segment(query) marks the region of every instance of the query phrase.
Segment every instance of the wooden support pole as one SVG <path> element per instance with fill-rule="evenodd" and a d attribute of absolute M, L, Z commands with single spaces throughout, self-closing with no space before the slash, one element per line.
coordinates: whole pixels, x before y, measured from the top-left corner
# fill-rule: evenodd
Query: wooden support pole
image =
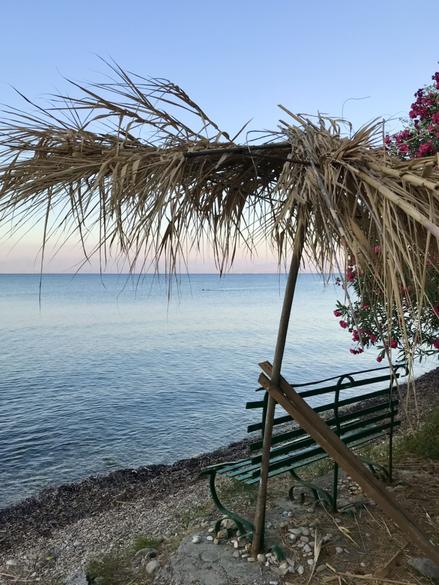
<path fill-rule="evenodd" d="M 279 385 L 282 363 L 290 316 L 298 274 L 300 267 L 306 233 L 307 223 L 305 208 L 299 208 L 297 229 L 293 249 L 293 253 L 285 291 L 273 362 L 272 382 Z M 268 399 L 264 430 L 260 480 L 254 522 L 255 528 L 252 545 L 252 556 L 256 557 L 261 551 L 263 544 L 268 476 L 268 472 L 275 407 L 275 402 L 271 395 Z"/>
<path fill-rule="evenodd" d="M 439 552 L 421 531 L 406 512 L 397 503 L 381 483 L 360 460 L 340 439 L 305 401 L 286 381 L 282 376 L 276 386 L 271 376 L 275 369 L 266 361 L 260 365 L 265 374 L 261 374 L 259 381 L 263 387 L 267 389 L 269 393 L 290 415 L 356 482 L 362 487 L 363 491 L 381 507 L 409 538 L 416 545 L 435 563 L 439 566 Z"/>

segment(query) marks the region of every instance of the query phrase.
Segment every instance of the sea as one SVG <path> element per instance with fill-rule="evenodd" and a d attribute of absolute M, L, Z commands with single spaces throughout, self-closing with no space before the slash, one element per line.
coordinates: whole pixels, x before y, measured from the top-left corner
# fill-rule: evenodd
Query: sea
<path fill-rule="evenodd" d="M 64 484 L 117 469 L 170 463 L 204 453 L 245 437 L 247 424 L 257 419 L 257 412 L 245 410 L 245 403 L 260 396 L 256 393 L 260 361 L 272 360 L 286 276 L 282 274 L 183 275 L 175 279 L 146 275 L 45 274 L 41 275 L 0 275 L 0 509 L 33 495 L 48 486 Z M 340 328 L 333 312 L 342 289 L 313 274 L 299 275 L 284 360 L 283 373 L 293 384 L 317 379 L 376 366 L 376 350 L 357 356 L 350 355 L 350 335 Z M 434 366 L 426 363 L 418 374 Z"/>

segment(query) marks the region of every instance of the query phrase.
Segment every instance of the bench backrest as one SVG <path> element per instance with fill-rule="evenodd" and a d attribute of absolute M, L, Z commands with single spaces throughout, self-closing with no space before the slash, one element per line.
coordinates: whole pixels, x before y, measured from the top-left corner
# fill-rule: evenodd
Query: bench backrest
<path fill-rule="evenodd" d="M 391 369 L 383 367 L 349 373 L 313 382 L 295 384 L 291 384 L 298 393 L 308 401 L 313 398 L 319 402 L 313 408 L 318 413 L 322 413 L 327 424 L 348 444 L 366 441 L 370 438 L 392 431 L 400 423 L 397 419 L 398 407 L 398 397 L 397 386 L 399 378 L 407 374 L 406 365 L 397 365 Z M 276 410 L 282 409 L 280 413 L 275 412 L 274 425 L 275 429 L 272 440 L 270 469 L 282 466 L 288 460 L 284 457 L 315 445 L 314 440 L 300 427 L 291 427 L 292 419 L 277 403 Z M 260 400 L 247 402 L 246 409 L 261 409 L 261 421 L 248 426 L 248 433 L 259 431 L 261 437 L 250 445 L 251 451 L 259 451 L 262 447 L 268 393 L 261 387 L 257 392 L 264 391 L 264 397 Z M 261 455 L 255 455 L 251 458 L 254 463 L 259 463 Z"/>

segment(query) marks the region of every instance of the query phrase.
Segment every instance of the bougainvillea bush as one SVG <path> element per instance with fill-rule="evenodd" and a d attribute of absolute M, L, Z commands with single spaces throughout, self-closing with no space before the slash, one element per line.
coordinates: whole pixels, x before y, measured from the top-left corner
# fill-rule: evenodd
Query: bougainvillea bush
<path fill-rule="evenodd" d="M 411 158 L 417 158 L 432 155 L 439 152 L 439 71 L 432 76 L 433 83 L 418 90 L 415 94 L 415 100 L 412 104 L 409 114 L 410 120 L 403 130 L 391 136 L 387 135 L 385 138 L 385 143 L 389 153 L 404 159 Z"/>
<path fill-rule="evenodd" d="M 382 361 L 386 354 L 386 349 L 397 353 L 397 359 L 405 361 L 408 352 L 412 352 L 412 346 L 417 345 L 412 354 L 413 358 L 421 360 L 425 357 L 439 352 L 439 275 L 433 264 L 428 271 L 426 281 L 429 304 L 422 307 L 417 306 L 409 284 L 402 292 L 402 303 L 407 316 L 405 320 L 405 330 L 402 329 L 395 310 L 393 319 L 388 320 L 383 297 L 369 285 L 367 275 L 360 273 L 355 263 L 355 258 L 351 256 L 348 260 L 348 266 L 344 281 L 337 279 L 337 284 L 345 288 L 349 294 L 350 302 L 338 302 L 333 315 L 339 319 L 339 325 L 350 333 L 352 341 L 350 352 L 354 354 L 361 354 L 366 348 L 375 348 L 378 362 Z M 378 255 L 382 254 L 380 246 L 375 244 L 373 252 Z M 421 336 L 423 343 L 419 345 L 412 343 Z"/>
<path fill-rule="evenodd" d="M 368 281 L 367 275 L 359 272 L 354 256 L 348 256 L 346 273 L 343 280 L 337 278 L 337 284 L 346 289 L 348 302 L 338 302 L 334 314 L 339 320 L 339 324 L 351 334 L 353 344 L 349 351 L 354 354 L 361 354 L 365 349 L 373 347 L 377 352 L 377 361 L 381 363 L 388 350 L 396 351 L 401 361 L 409 355 L 420 360 L 426 356 L 439 353 L 439 286 L 438 261 L 433 255 L 429 258 L 426 273 L 426 283 L 429 305 L 419 306 L 414 298 L 409 283 L 401 287 L 403 308 L 406 314 L 404 332 L 399 324 L 395 309 L 394 316 L 389 322 L 385 305 L 385 298 L 376 291 Z M 424 157 L 439 153 L 439 71 L 432 76 L 432 83 L 417 91 L 409 113 L 409 121 L 404 129 L 394 135 L 385 137 L 386 150 L 390 155 L 405 159 Z M 379 243 L 371 243 L 373 254 L 381 255 L 383 252 Z M 414 344 L 420 339 L 421 345 Z M 416 351 L 411 349 L 416 345 Z"/>

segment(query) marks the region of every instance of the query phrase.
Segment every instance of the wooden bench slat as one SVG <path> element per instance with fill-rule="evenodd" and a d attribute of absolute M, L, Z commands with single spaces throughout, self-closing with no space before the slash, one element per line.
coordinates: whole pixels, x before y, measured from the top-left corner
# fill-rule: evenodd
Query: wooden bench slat
<path fill-rule="evenodd" d="M 347 389 L 356 388 L 363 386 L 378 383 L 389 382 L 393 376 L 389 375 L 372 378 L 368 378 L 363 380 L 358 380 L 351 382 L 347 382 L 337 385 L 314 389 L 298 392 L 302 398 L 332 393 L 338 390 L 342 391 Z M 399 373 L 394 376 L 399 378 Z M 340 378 L 343 379 L 342 375 Z"/>
<path fill-rule="evenodd" d="M 326 453 L 323 449 L 322 452 L 310 458 L 298 462 L 294 462 L 282 468 L 270 470 L 268 476 L 270 478 L 287 473 L 292 470 L 296 470 L 309 465 L 328 458 Z M 357 448 L 370 442 L 382 436 L 381 434 L 377 434 L 361 439 L 350 444 L 352 448 Z M 259 476 L 240 480 L 249 485 L 253 485 L 259 483 L 260 479 Z"/>
<path fill-rule="evenodd" d="M 299 448 L 294 450 L 294 454 L 286 456 L 282 454 L 274 457 L 270 457 L 269 469 L 272 470 L 285 465 L 291 466 L 298 462 L 306 460 L 324 451 L 320 448 L 310 436 Z M 359 427 L 352 429 L 341 438 L 345 444 L 349 444 L 364 437 L 384 435 L 384 431 L 392 427 L 390 422 L 383 425 L 371 425 Z M 220 470 L 219 474 L 232 478 L 243 480 L 247 477 L 255 477 L 260 475 L 260 463 L 250 460 L 238 468 L 226 470 Z M 393 426 L 398 426 L 397 421 L 394 421 Z M 363 429 L 359 432 L 355 432 L 359 428 Z"/>
<path fill-rule="evenodd" d="M 351 436 L 346 436 L 340 437 L 345 444 L 349 444 L 353 441 L 371 435 L 379 434 L 383 434 L 382 431 L 386 430 L 391 428 L 392 424 L 393 423 L 389 422 L 377 428 L 375 426 L 367 427 L 363 430 Z M 296 455 L 289 455 L 283 459 L 272 462 L 270 459 L 270 464 L 269 468 L 272 469 L 282 466 L 281 463 L 283 462 L 285 463 L 295 461 Z M 257 464 L 258 469 L 253 472 L 258 475 L 260 474 L 260 466 L 261 465 Z M 303 454 L 299 454 L 297 458 L 302 458 Z M 397 426 L 395 421 L 392 426 Z M 316 450 L 315 453 L 319 453 Z"/>
<path fill-rule="evenodd" d="M 388 410 L 389 416 L 392 414 L 397 415 L 397 406 L 399 402 L 396 398 L 390 403 L 387 401 L 374 405 L 370 407 L 357 410 L 352 410 L 347 413 L 339 415 L 338 419 L 341 423 L 350 421 L 360 416 L 366 416 L 382 410 Z M 298 427 L 292 430 L 288 430 L 274 434 L 272 438 L 272 446 L 299 437 L 309 434 L 300 427 Z M 262 448 L 263 440 L 259 439 L 250 445 L 250 450 L 255 451 Z M 325 420 L 325 421 L 328 426 L 332 426 L 336 424 L 337 420 L 336 416 Z M 290 417 L 290 422 L 296 422 L 291 419 Z"/>
<path fill-rule="evenodd" d="M 259 401 L 251 401 L 246 403 L 245 408 L 248 409 L 252 409 L 263 408 L 265 400 L 261 400 Z"/>
<path fill-rule="evenodd" d="M 383 396 L 389 395 L 389 388 L 384 388 L 386 389 L 379 390 L 362 395 L 357 395 L 338 401 L 338 408 L 340 408 L 358 402 L 364 401 Z M 318 406 L 312 409 L 317 413 L 325 412 L 334 408 L 334 402 L 330 402 Z M 276 426 L 292 420 L 289 415 L 283 415 L 274 419 L 273 425 Z M 262 429 L 262 422 L 252 424 L 247 427 L 248 433 Z"/>
<path fill-rule="evenodd" d="M 357 417 L 354 419 L 349 421 L 340 427 L 340 437 L 343 440 L 344 435 L 350 432 L 350 431 L 369 426 L 391 418 L 393 413 L 387 412 L 368 418 Z M 284 442 L 281 446 L 271 449 L 270 454 L 270 459 L 279 454 L 288 453 L 301 447 L 301 442 L 305 443 L 310 438 L 307 432 L 305 433 L 305 437 L 298 440 Z M 262 458 L 261 454 L 255 455 L 250 459 L 255 463 L 260 463 Z M 330 425 L 328 420 L 326 424 L 335 430 L 336 428 L 336 422 L 334 422 Z"/>

